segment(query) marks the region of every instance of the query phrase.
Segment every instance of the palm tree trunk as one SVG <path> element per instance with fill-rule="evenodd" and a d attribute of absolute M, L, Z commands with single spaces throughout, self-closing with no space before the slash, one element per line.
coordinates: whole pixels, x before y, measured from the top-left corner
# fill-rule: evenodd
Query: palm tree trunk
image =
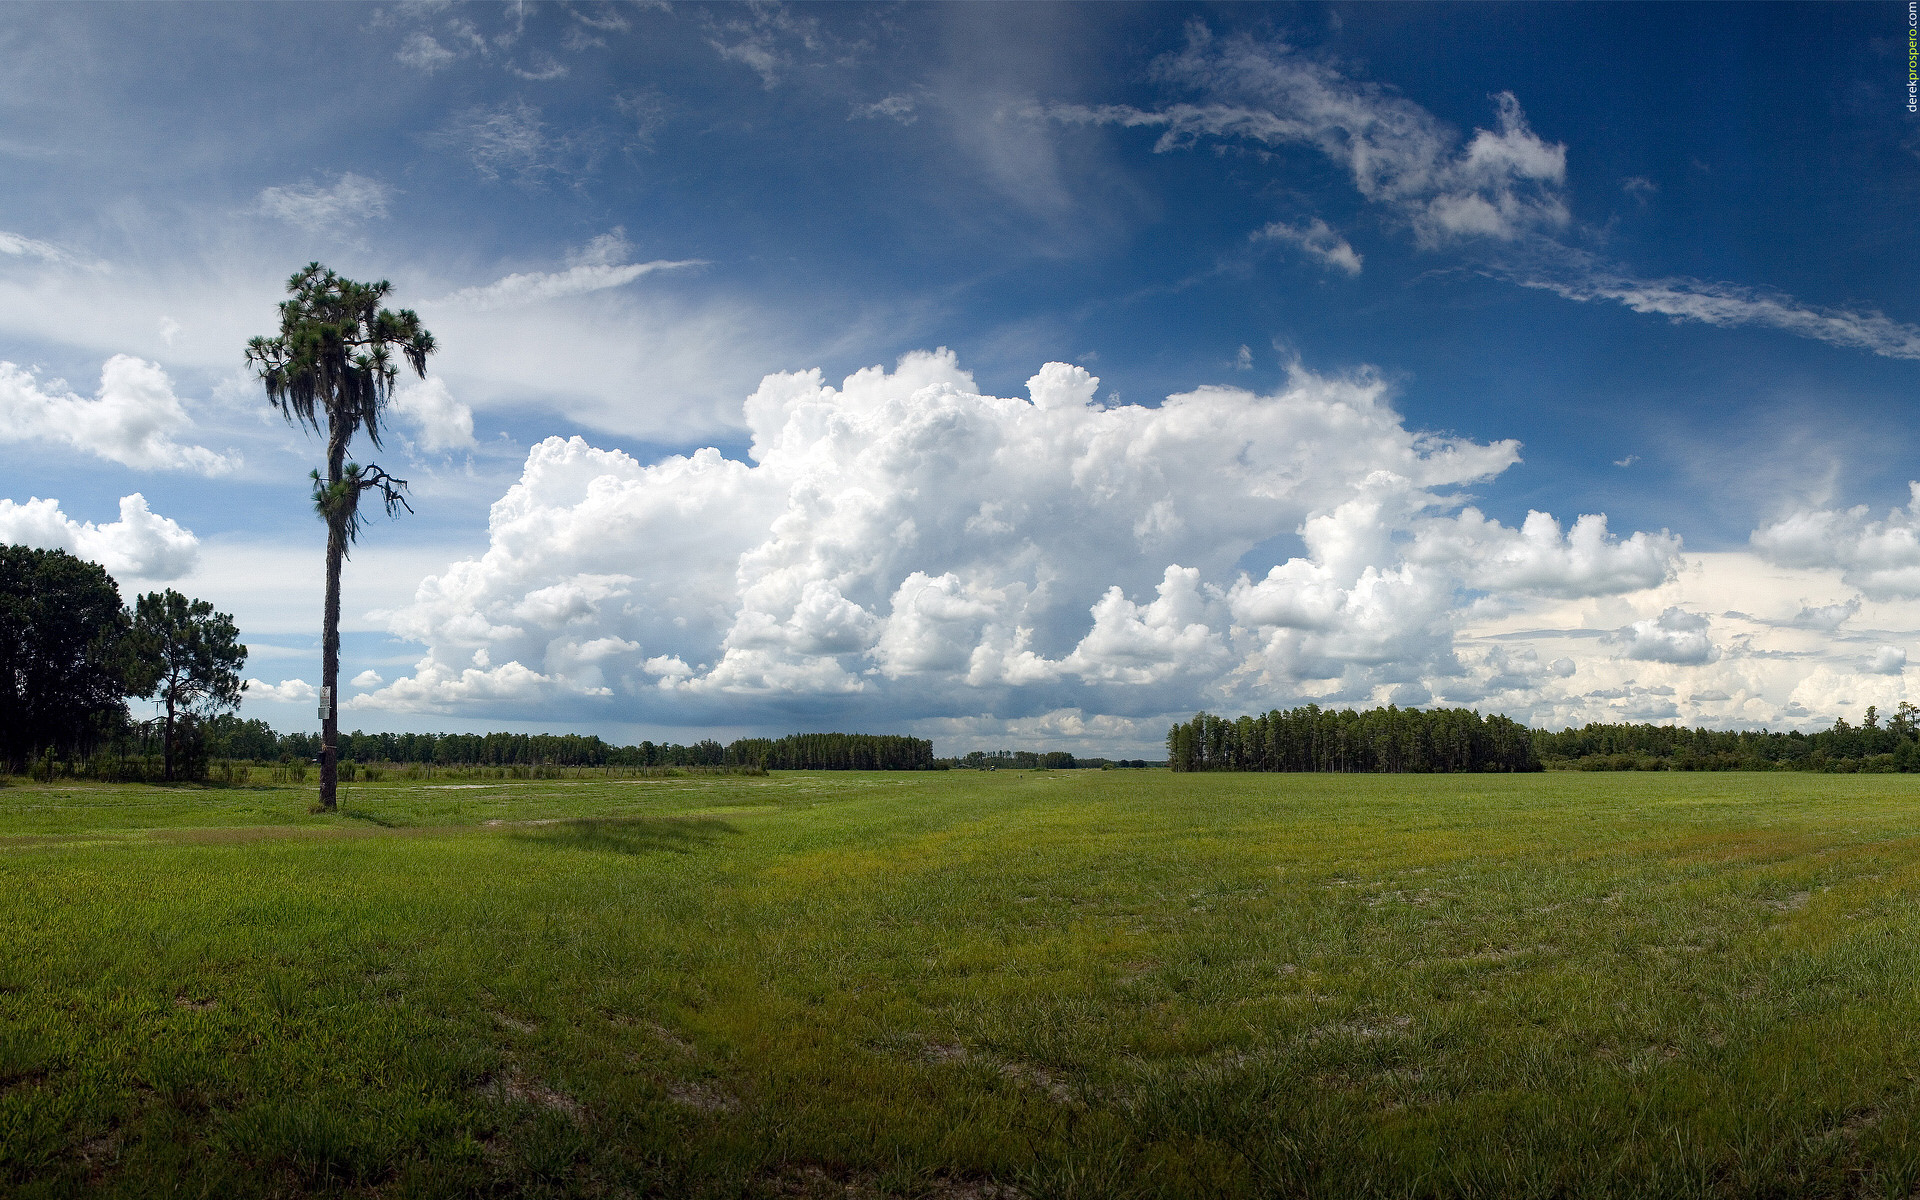
<path fill-rule="evenodd" d="M 340 590 L 342 568 L 346 547 L 346 530 L 343 524 L 329 521 L 323 630 L 323 658 L 322 683 L 328 703 L 323 719 L 319 803 L 324 811 L 334 811 L 337 806 L 337 716 L 338 698 Z"/>

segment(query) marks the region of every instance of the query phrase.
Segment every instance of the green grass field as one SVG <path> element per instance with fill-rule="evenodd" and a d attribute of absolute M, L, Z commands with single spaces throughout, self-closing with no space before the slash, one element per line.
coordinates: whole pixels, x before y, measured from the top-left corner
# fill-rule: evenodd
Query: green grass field
<path fill-rule="evenodd" d="M 312 787 L 187 789 L 15 783 L 0 790 L 0 1191 L 8 1195 L 1169 1196 L 1904 1196 L 1920 1182 L 1920 778 L 1897 776 L 1617 774 L 1451 777 L 1248 776 L 1092 772 L 872 774 L 349 787 L 340 816 L 309 815 Z"/>

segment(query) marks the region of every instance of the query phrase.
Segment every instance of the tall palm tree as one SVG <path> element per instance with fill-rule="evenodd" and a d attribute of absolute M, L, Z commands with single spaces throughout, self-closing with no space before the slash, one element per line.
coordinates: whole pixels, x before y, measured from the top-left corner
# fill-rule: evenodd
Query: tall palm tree
<path fill-rule="evenodd" d="M 406 482 L 371 464 L 363 466 L 346 459 L 350 441 L 363 428 L 376 449 L 381 445 L 380 418 L 398 375 L 393 350 L 422 378 L 427 357 L 435 349 L 434 339 L 411 310 L 393 311 L 379 307 L 391 288 L 386 281 L 367 285 L 345 279 L 316 262 L 291 276 L 286 289 L 293 298 L 280 304 L 281 326 L 277 337 L 251 339 L 245 358 L 264 384 L 270 403 L 292 424 L 303 425 L 327 437 L 327 470 L 311 472 L 314 506 L 328 529 L 323 640 L 323 726 L 320 803 L 327 811 L 336 808 L 340 581 L 342 564 L 363 523 L 359 508 L 362 493 L 377 491 L 389 516 L 411 508 L 405 497 Z"/>

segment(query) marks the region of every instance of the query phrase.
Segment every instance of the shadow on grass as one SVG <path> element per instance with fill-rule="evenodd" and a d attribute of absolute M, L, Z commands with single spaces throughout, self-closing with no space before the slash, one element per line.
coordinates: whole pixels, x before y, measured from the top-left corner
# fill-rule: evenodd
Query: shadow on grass
<path fill-rule="evenodd" d="M 724 821 L 708 817 L 629 817 L 625 818 L 587 818 L 562 821 L 510 834 L 514 840 L 554 848 L 635 855 L 659 852 L 689 853 L 713 843 L 723 834 L 738 834 L 742 830 Z"/>
<path fill-rule="evenodd" d="M 339 814 L 344 817 L 368 822 L 386 828 L 398 828 L 400 824 L 390 818 L 368 809 L 350 808 L 343 805 L 339 809 Z"/>

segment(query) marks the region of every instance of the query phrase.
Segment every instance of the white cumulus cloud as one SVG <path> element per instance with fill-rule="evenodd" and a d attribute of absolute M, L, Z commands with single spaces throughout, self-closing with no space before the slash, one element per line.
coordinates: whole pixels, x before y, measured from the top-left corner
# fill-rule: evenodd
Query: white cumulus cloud
<path fill-rule="evenodd" d="M 1875 649 L 1866 662 L 1865 669 L 1871 674 L 1899 676 L 1903 673 L 1907 664 L 1907 654 L 1905 650 L 1896 646 L 1883 645 Z"/>
<path fill-rule="evenodd" d="M 1825 605 L 1803 605 L 1793 619 L 1793 624 L 1797 626 L 1832 633 L 1859 612 L 1861 605 L 1861 597 L 1855 596 L 1843 602 Z"/>
<path fill-rule="evenodd" d="M 354 709 L 396 709 L 410 711 L 429 711 L 455 709 L 476 704 L 501 703 L 518 706 L 541 700 L 554 681 L 513 661 L 494 667 L 470 666 L 460 670 L 449 669 L 431 660 L 423 660 L 416 668 L 413 676 L 400 679 L 383 689 L 353 697 L 345 706 Z M 588 695 L 600 694 L 590 687 L 581 690 Z"/>
<path fill-rule="evenodd" d="M 1667 608 L 1659 617 L 1636 621 L 1616 632 L 1615 639 L 1623 648 L 1623 656 L 1634 660 L 1682 665 L 1711 664 L 1721 654 L 1711 641 L 1709 633 L 1710 618 L 1675 606 Z"/>
<path fill-rule="evenodd" d="M 1605 514 L 1583 514 L 1565 534 L 1551 514 L 1531 510 L 1519 531 L 1486 519 L 1475 509 L 1468 507 L 1457 521 L 1433 524 L 1423 529 L 1418 555 L 1469 561 L 1468 576 L 1475 586 L 1494 592 L 1524 591 L 1549 595 L 1588 596 L 1616 594 L 1656 587 L 1672 577 L 1680 566 L 1681 539 L 1665 531 L 1655 534 L 1636 532 L 1623 541 L 1611 536 Z"/>
<path fill-rule="evenodd" d="M 1909 484 L 1910 502 L 1906 507 L 1890 510 L 1884 519 L 1874 519 L 1865 504 L 1844 510 L 1820 509 L 1795 512 L 1754 532 L 1749 539 L 1756 550 L 1770 561 L 1789 567 L 1840 567 L 1844 580 L 1872 599 L 1920 598 L 1920 481 Z"/>
<path fill-rule="evenodd" d="M 473 447 L 473 414 L 470 407 L 454 398 L 443 378 L 436 376 L 411 380 L 393 393 L 392 407 L 410 421 L 418 432 L 421 447 L 429 451 L 461 449 Z"/>
<path fill-rule="evenodd" d="M 706 450 L 645 465 L 622 453 L 554 437 L 532 449 L 520 480 L 492 508 L 489 549 L 427 579 L 391 629 L 429 647 L 415 671 L 354 703 L 442 711 L 531 698 L 644 720 L 771 719 L 789 703 L 911 720 L 1052 713 L 1155 714 L 1194 706 L 1434 695 L 1471 672 L 1455 652 L 1455 625 L 1487 590 L 1565 599 L 1613 597 L 1671 578 L 1680 543 L 1668 533 L 1613 537 L 1601 516 L 1582 517 L 1568 532 L 1543 513 L 1514 530 L 1460 505 L 1457 488 L 1496 475 L 1518 460 L 1518 447 L 1408 430 L 1374 375 L 1322 376 L 1299 369 L 1274 393 L 1208 386 L 1151 407 L 1101 403 L 1097 380 L 1080 367 L 1052 362 L 1029 380 L 1027 399 L 988 396 L 944 349 L 857 372 L 834 388 L 816 371 L 770 375 L 746 402 L 749 462 Z M 1295 533 L 1305 551 L 1253 578 L 1239 564 L 1256 545 Z M 1573 664 L 1542 666 L 1517 648 L 1494 672 L 1546 681 L 1564 680 Z"/>
<path fill-rule="evenodd" d="M 318 693 L 314 685 L 300 679 L 283 680 L 278 684 L 270 684 L 258 679 L 250 679 L 245 682 L 247 699 L 286 702 L 317 701 Z"/>
<path fill-rule="evenodd" d="M 32 498 L 23 504 L 0 498 L 0 543 L 25 545 L 40 549 L 60 549 L 104 566 L 110 574 L 150 581 L 175 580 L 193 570 L 198 561 L 199 539 L 175 521 L 151 512 L 143 495 L 136 492 L 119 500 L 119 520 L 100 524 L 76 521 L 61 511 L 59 500 Z"/>
<path fill-rule="evenodd" d="M 237 467 L 237 458 L 198 445 L 183 445 L 174 439 L 192 428 L 193 423 L 164 372 L 157 364 L 124 354 L 111 357 L 103 367 L 100 386 L 91 400 L 75 395 L 61 380 L 43 384 L 32 372 L 11 362 L 0 361 L 0 441 L 38 440 L 59 443 L 134 468 L 184 470 L 212 476 Z"/>

